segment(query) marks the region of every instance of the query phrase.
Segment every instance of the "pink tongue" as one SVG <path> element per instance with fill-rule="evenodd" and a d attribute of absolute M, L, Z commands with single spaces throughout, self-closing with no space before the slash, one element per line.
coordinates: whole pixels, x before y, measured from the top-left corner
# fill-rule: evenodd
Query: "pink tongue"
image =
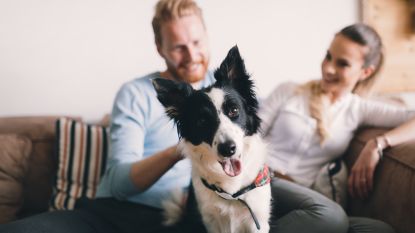
<path fill-rule="evenodd" d="M 239 160 L 235 159 L 226 159 L 225 161 L 221 162 L 221 164 L 225 173 L 229 176 L 232 177 L 239 175 L 241 171 L 241 164 Z"/>

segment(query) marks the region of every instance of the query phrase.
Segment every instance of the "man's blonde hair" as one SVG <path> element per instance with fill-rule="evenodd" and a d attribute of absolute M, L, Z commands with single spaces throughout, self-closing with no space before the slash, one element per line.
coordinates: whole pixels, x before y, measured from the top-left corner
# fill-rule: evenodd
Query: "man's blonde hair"
<path fill-rule="evenodd" d="M 160 45 L 162 42 L 161 31 L 161 27 L 163 23 L 171 21 L 186 16 L 191 15 L 195 15 L 199 16 L 203 24 L 204 24 L 201 8 L 197 4 L 194 0 L 160 0 L 157 4 L 155 8 L 155 13 L 152 21 L 152 25 L 155 37 L 155 42 Z"/>

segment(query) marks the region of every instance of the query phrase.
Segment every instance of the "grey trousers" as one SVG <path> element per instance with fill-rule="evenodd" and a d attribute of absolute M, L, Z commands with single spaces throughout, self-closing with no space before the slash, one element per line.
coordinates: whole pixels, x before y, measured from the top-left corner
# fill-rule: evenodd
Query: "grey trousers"
<path fill-rule="evenodd" d="M 360 217 L 348 217 L 340 205 L 320 194 L 310 189 L 282 179 L 274 178 L 272 182 L 273 210 L 273 218 L 271 222 L 271 233 L 300 233 L 304 232 L 323 233 L 347 233 L 394 233 L 395 231 L 387 224 L 381 221 L 373 219 Z"/>
<path fill-rule="evenodd" d="M 183 222 L 175 227 L 166 228 L 161 225 L 162 217 L 162 210 L 132 203 L 119 201 L 111 198 L 106 198 L 88 202 L 83 207 L 74 211 L 60 211 L 44 213 L 7 224 L 0 225 L 0 233 L 101 233 L 147 233 L 154 232 L 177 233 L 192 232 L 203 233 L 205 230 L 195 207 L 189 207 L 189 212 Z M 328 233 L 367 233 L 371 232 L 382 233 L 394 233 L 393 229 L 388 225 L 380 221 L 366 218 L 348 218 L 340 206 L 316 192 L 293 183 L 276 178 L 272 180 L 273 212 L 271 223 L 271 233 L 317 233 L 321 232 Z"/>

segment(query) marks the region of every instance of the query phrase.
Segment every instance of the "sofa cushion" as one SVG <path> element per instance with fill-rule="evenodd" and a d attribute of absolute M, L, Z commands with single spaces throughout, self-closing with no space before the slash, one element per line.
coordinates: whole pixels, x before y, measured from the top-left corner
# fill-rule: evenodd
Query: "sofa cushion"
<path fill-rule="evenodd" d="M 50 210 L 73 209 L 76 205 L 77 200 L 85 198 L 93 199 L 96 193 L 96 189 L 100 179 L 105 169 L 108 148 L 107 128 L 103 126 L 87 124 L 82 122 L 73 120 L 66 118 L 60 118 L 56 123 L 58 163 L 58 167 L 55 184 L 53 188 L 53 192 L 50 204 Z"/>
<path fill-rule="evenodd" d="M 15 134 L 0 134 L 0 177 L 0 223 L 3 223 L 11 221 L 17 218 L 17 215 L 23 203 L 23 192 L 24 178 L 27 172 L 28 164 L 31 148 L 31 142 L 27 137 Z"/>

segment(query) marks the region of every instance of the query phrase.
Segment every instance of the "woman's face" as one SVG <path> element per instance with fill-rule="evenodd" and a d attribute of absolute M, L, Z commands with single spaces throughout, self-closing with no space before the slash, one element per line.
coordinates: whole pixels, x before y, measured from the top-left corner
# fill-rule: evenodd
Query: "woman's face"
<path fill-rule="evenodd" d="M 364 58 L 368 48 L 359 44 L 340 34 L 337 34 L 333 40 L 322 63 L 322 77 L 321 84 L 322 90 L 335 98 L 340 97 L 352 91 L 358 82 L 365 79 L 372 74 L 374 70 L 373 66 L 364 67 Z"/>

